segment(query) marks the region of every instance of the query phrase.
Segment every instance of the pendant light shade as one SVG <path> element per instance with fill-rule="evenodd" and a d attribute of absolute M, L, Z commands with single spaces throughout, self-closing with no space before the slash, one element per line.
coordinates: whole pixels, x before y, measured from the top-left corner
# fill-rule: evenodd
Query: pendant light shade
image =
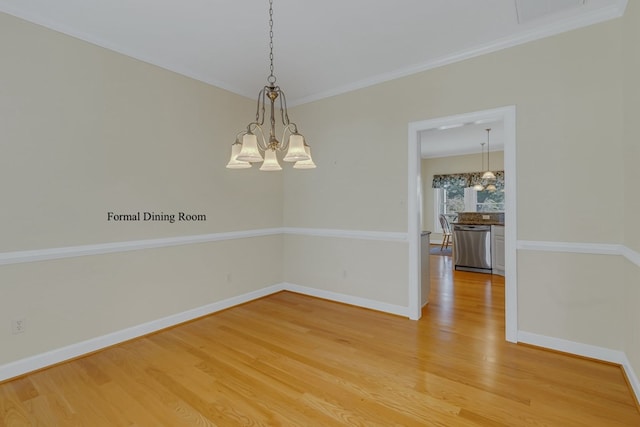
<path fill-rule="evenodd" d="M 262 165 L 259 170 L 264 171 L 279 171 L 283 169 L 278 162 L 275 150 L 271 149 L 267 149 L 265 152 L 265 156 L 264 161 Z"/>
<path fill-rule="evenodd" d="M 489 134 L 491 130 L 489 127 L 488 129 L 484 129 L 487 131 L 487 169 L 484 173 L 482 177 L 482 179 L 489 180 L 494 179 L 496 178 L 494 173 L 490 171 L 490 164 L 489 159 L 490 153 Z"/>
<path fill-rule="evenodd" d="M 242 148 L 237 157 L 237 160 L 247 162 L 260 162 L 264 160 L 258 149 L 257 136 L 251 133 L 248 133 L 243 136 L 242 142 Z"/>
<path fill-rule="evenodd" d="M 486 180 L 491 179 L 495 179 L 495 177 L 494 173 L 490 171 L 486 171 L 481 178 Z"/>
<path fill-rule="evenodd" d="M 240 169 L 249 168 L 252 166 L 249 162 L 237 160 L 237 157 L 241 150 L 242 144 L 238 141 L 232 145 L 232 153 L 229 161 L 226 167 L 230 169 Z"/>
<path fill-rule="evenodd" d="M 311 169 L 316 168 L 316 166 L 311 157 L 310 147 L 307 145 L 304 146 L 305 151 L 308 156 L 308 160 L 304 160 L 298 161 L 294 164 L 293 168 L 298 169 Z"/>
<path fill-rule="evenodd" d="M 260 167 L 260 171 L 267 171 L 282 170 L 276 156 L 277 152 L 287 152 L 282 161 L 293 162 L 296 169 L 311 168 L 316 166 L 305 149 L 306 145 L 304 137 L 298 133 L 297 125 L 289 120 L 285 93 L 276 83 L 273 60 L 273 0 L 269 0 L 269 57 L 270 73 L 266 80 L 267 84 L 260 91 L 258 95 L 255 120 L 249 123 L 244 131 L 239 132 L 236 138 L 238 140 L 242 135 L 242 147 L 234 159 L 235 142 L 232 146 L 232 161 L 228 162 L 227 168 L 247 168 L 245 164 L 234 162 L 244 162 L 248 164 L 263 161 L 261 152 L 265 153 L 264 164 Z M 276 125 L 279 121 L 283 126 L 281 142 L 276 138 Z M 270 115 L 267 124 L 265 122 L 266 114 Z"/>

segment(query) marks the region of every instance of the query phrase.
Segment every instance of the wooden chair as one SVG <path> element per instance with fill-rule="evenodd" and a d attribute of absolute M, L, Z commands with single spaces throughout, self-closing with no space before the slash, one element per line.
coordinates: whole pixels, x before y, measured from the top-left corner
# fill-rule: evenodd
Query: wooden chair
<path fill-rule="evenodd" d="M 450 224 L 448 220 L 445 215 L 441 214 L 439 217 L 440 222 L 443 232 L 443 239 L 442 244 L 440 249 L 441 251 L 447 248 L 451 243 L 451 238 L 452 234 Z"/>

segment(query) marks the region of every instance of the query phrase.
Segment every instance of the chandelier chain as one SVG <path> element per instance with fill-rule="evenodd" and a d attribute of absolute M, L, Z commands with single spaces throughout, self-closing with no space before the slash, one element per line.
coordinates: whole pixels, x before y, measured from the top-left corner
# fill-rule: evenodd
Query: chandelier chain
<path fill-rule="evenodd" d="M 233 169 L 251 168 L 251 163 L 263 162 L 260 171 L 271 171 L 282 170 L 275 153 L 287 151 L 282 160 L 286 162 L 294 162 L 293 169 L 312 169 L 316 167 L 311 157 L 310 148 L 306 143 L 303 136 L 299 134 L 296 124 L 289 121 L 286 98 L 284 92 L 276 84 L 276 78 L 274 74 L 273 34 L 273 0 L 269 0 L 269 61 L 270 73 L 266 79 L 268 84 L 261 89 L 258 95 L 255 120 L 249 123 L 244 131 L 238 133 L 232 146 L 231 157 L 226 168 Z M 279 112 L 283 127 L 281 141 L 276 136 L 276 101 L 279 101 Z M 271 117 L 269 123 L 265 123 L 267 114 Z M 267 104 L 269 109 L 267 113 Z"/>
<path fill-rule="evenodd" d="M 274 74 L 273 55 L 273 0 L 270 0 L 269 3 L 270 7 L 269 8 L 269 24 L 270 32 L 269 30 L 270 44 L 269 42 L 270 52 L 269 56 L 270 64 L 270 74 L 267 79 L 267 82 L 272 85 L 274 85 L 276 81 L 276 78 Z"/>

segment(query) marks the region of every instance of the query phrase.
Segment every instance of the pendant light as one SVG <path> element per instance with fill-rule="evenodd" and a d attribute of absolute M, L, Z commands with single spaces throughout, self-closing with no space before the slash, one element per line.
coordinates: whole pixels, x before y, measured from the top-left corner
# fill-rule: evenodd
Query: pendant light
<path fill-rule="evenodd" d="M 490 145 L 489 144 L 489 134 L 491 130 L 489 127 L 488 129 L 484 129 L 487 131 L 487 169 L 482 176 L 482 179 L 489 180 L 495 179 L 495 175 L 494 173 L 490 171 L 489 158 Z"/>
<path fill-rule="evenodd" d="M 485 142 L 481 143 L 481 159 L 482 165 L 481 170 L 484 170 L 484 148 Z M 484 187 L 480 181 L 473 186 L 473 189 L 476 191 L 483 191 L 484 189 Z"/>
<path fill-rule="evenodd" d="M 263 162 L 260 171 L 277 171 L 282 170 L 277 157 L 277 152 L 287 152 L 282 161 L 289 162 L 295 162 L 293 167 L 297 169 L 309 169 L 317 167 L 310 156 L 310 149 L 302 135 L 298 133 L 297 125 L 289 120 L 285 94 L 276 83 L 273 61 L 273 0 L 269 0 L 269 49 L 270 73 L 267 79 L 267 83 L 258 94 L 256 115 L 254 120 L 247 125 L 246 129 L 236 134 L 236 141 L 232 144 L 231 157 L 226 167 L 231 169 L 250 168 L 252 163 Z M 284 128 L 280 142 L 276 137 L 276 101 L 278 101 L 279 119 Z M 265 119 L 267 104 L 269 108 L 270 119 L 267 133 Z"/>

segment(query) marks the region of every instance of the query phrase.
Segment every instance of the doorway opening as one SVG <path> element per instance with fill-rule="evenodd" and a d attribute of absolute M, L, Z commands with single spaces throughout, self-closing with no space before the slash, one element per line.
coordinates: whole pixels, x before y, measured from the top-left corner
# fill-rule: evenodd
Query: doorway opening
<path fill-rule="evenodd" d="M 454 127 L 469 123 L 480 123 L 494 121 L 501 121 L 503 125 L 504 141 L 504 173 L 508 178 L 505 182 L 505 203 L 504 207 L 505 225 L 505 333 L 506 341 L 517 342 L 517 311 L 516 218 L 516 110 L 514 105 L 499 108 L 413 122 L 409 124 L 408 147 L 408 220 L 409 248 L 409 317 L 416 320 L 420 318 L 422 309 L 420 236 L 422 231 L 423 215 L 420 134 L 431 129 L 441 129 Z"/>

